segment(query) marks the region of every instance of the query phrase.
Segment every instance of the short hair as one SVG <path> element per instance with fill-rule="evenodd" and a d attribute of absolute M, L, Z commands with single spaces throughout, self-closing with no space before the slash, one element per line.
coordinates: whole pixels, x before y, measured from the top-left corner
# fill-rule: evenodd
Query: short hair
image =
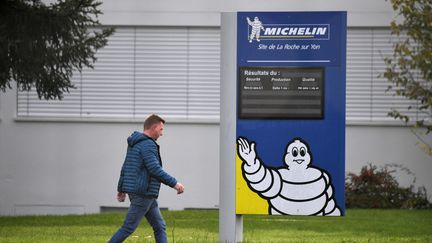
<path fill-rule="evenodd" d="M 150 129 L 153 125 L 159 124 L 160 122 L 165 123 L 165 120 L 158 116 L 154 114 L 151 115 L 145 120 L 144 125 L 144 130 Z"/>

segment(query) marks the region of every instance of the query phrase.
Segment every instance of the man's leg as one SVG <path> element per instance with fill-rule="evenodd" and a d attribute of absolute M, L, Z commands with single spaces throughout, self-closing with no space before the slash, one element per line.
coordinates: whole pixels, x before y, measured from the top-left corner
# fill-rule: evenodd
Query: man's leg
<path fill-rule="evenodd" d="M 141 220 L 144 216 L 149 210 L 152 205 L 154 199 L 146 198 L 133 194 L 129 194 L 129 196 L 131 203 L 123 225 L 121 227 L 112 237 L 109 243 L 119 243 L 124 241 L 129 235 L 133 233 L 138 226 Z"/>
<path fill-rule="evenodd" d="M 152 227 L 155 235 L 156 243 L 167 243 L 166 226 L 166 224 L 162 216 L 159 208 L 156 199 L 155 199 L 152 204 L 146 215 L 145 215 L 149 223 Z"/>

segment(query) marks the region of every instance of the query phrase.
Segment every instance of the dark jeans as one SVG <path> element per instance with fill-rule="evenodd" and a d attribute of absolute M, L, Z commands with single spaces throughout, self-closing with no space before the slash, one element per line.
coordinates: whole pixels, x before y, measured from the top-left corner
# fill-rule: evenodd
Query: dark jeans
<path fill-rule="evenodd" d="M 157 243 L 167 243 L 166 229 L 166 225 L 164 220 L 160 212 L 156 198 L 146 197 L 140 195 L 134 194 L 128 194 L 130 199 L 131 203 L 126 216 L 124 223 L 112 237 L 108 243 L 112 243 L 123 242 L 129 235 L 133 233 L 138 226 L 142 218 L 145 216 L 147 220 L 152 227 L 154 232 L 155 239 Z"/>

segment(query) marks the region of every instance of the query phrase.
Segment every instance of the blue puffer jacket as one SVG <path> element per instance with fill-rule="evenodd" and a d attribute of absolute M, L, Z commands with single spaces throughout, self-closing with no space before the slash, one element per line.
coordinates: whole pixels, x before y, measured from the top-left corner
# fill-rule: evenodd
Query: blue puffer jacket
<path fill-rule="evenodd" d="M 159 150 L 159 145 L 151 138 L 139 132 L 135 132 L 127 139 L 128 147 L 126 157 L 121 170 L 120 178 L 118 184 L 118 192 L 133 193 L 147 196 L 158 197 L 161 184 L 161 182 L 171 187 L 175 186 L 177 182 L 175 178 L 171 176 L 162 169 L 162 163 Z"/>

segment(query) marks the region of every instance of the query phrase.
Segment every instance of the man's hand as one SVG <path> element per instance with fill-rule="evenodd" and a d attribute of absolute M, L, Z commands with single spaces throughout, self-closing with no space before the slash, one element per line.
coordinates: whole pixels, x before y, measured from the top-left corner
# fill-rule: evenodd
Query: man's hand
<path fill-rule="evenodd" d="M 177 192 L 177 194 L 180 194 L 184 192 L 184 187 L 181 183 L 177 183 L 174 187 L 174 188 Z"/>
<path fill-rule="evenodd" d="M 118 192 L 117 195 L 117 200 L 120 202 L 124 202 L 126 197 L 126 193 L 120 192 Z"/>

